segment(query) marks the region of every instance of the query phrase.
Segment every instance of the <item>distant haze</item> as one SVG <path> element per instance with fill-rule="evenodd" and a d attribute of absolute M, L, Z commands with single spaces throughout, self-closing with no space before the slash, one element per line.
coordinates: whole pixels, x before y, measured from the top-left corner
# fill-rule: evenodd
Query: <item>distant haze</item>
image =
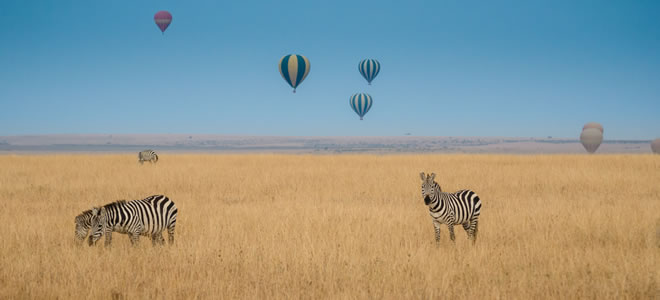
<path fill-rule="evenodd" d="M 584 148 L 576 138 L 560 138 L 488 137 L 434 137 L 412 136 L 377 137 L 288 137 L 266 136 L 243 136 L 179 134 L 147 135 L 43 135 L 21 136 L 0 136 L 0 154 L 35 152 L 136 152 L 149 147 L 159 152 L 217 152 L 226 153 L 249 152 L 320 153 L 494 153 L 585 153 Z M 596 153 L 651 153 L 649 140 L 605 140 Z"/>

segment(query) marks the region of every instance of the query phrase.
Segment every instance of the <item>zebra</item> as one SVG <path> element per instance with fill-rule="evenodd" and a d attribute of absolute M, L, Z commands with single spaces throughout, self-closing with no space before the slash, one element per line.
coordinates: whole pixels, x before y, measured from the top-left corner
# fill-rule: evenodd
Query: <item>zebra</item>
<path fill-rule="evenodd" d="M 139 163 L 142 164 L 146 161 L 150 162 L 151 163 L 156 163 L 159 159 L 157 154 L 153 150 L 149 149 L 142 151 L 138 153 Z"/>
<path fill-rule="evenodd" d="M 152 240 L 152 245 L 160 244 L 164 244 L 162 233 L 167 228 L 170 246 L 174 243 L 174 235 L 178 210 L 174 202 L 164 195 L 153 195 L 141 200 L 136 200 L 128 201 L 122 200 L 111 203 L 101 207 L 95 207 L 92 209 L 91 230 L 88 241 L 90 246 L 94 245 L 104 234 L 106 235 L 105 246 L 111 245 L 111 234 L 113 231 L 121 233 L 127 233 L 130 237 L 131 243 L 135 246 L 138 244 L 140 235 L 150 236 Z"/>
<path fill-rule="evenodd" d="M 92 209 L 84 211 L 80 214 L 76 216 L 75 221 L 76 228 L 75 231 L 75 239 L 78 244 L 82 244 L 82 243 L 87 236 L 92 225 L 92 218 L 93 214 Z M 108 235 L 105 239 L 107 240 Z"/>
<path fill-rule="evenodd" d="M 428 177 L 423 171 L 420 175 L 423 182 L 421 187 L 424 203 L 428 206 L 435 230 L 435 239 L 438 243 L 440 239 L 440 225 L 445 224 L 448 226 L 450 238 L 455 243 L 454 225 L 461 224 L 467 233 L 468 239 L 475 243 L 478 231 L 478 220 L 480 213 L 481 201 L 478 195 L 474 192 L 470 190 L 461 190 L 454 193 L 450 193 L 442 192 L 440 185 L 434 181 L 435 173 L 428 175 Z"/>

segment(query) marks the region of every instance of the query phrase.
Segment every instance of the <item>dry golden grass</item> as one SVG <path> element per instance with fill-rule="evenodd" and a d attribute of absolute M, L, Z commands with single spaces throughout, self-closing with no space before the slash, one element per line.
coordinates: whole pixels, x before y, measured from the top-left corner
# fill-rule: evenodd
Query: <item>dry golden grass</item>
<path fill-rule="evenodd" d="M 329 156 L 297 155 L 200 155 L 162 153 L 159 164 L 139 166 L 135 155 L 0 155 L 0 220 L 2 236 L 0 247 L 0 299 L 13 298 L 313 298 L 558 298 L 659 298 L 660 155 L 562 155 L 528 156 L 482 155 L 351 155 Z M 179 207 L 175 247 L 154 247 L 144 236 L 138 248 L 131 248 L 127 235 L 115 234 L 112 248 L 75 246 L 73 218 L 83 210 L 115 200 L 141 198 L 154 194 L 167 194 Z M 479 239 L 475 247 L 468 243 L 464 230 L 458 227 L 456 244 L 451 244 L 444 226 L 442 244 L 435 246 L 432 222 L 420 194 L 419 171 L 434 172 L 445 192 L 469 187 L 480 195 L 483 203 Z"/>

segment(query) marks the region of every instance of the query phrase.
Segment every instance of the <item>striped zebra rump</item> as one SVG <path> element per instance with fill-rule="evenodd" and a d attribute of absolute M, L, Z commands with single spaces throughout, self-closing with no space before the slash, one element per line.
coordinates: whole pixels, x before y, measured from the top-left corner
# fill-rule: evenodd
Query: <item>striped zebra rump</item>
<path fill-rule="evenodd" d="M 138 153 L 139 163 L 141 164 L 145 162 L 146 161 L 147 162 L 156 163 L 158 160 L 158 155 L 153 150 L 149 149 L 148 149 Z"/>
<path fill-rule="evenodd" d="M 451 194 L 451 202 L 454 208 L 453 208 L 455 216 L 455 224 L 462 224 L 470 221 L 471 219 L 480 215 L 481 202 L 479 196 L 474 192 L 470 190 L 461 190 Z"/>
<path fill-rule="evenodd" d="M 178 212 L 176 205 L 167 197 L 163 195 L 154 195 L 144 199 L 131 201 L 129 204 L 135 207 L 136 211 L 140 211 L 142 214 L 141 222 L 142 220 L 143 230 L 142 235 L 151 235 L 160 233 L 176 223 L 176 219 Z"/>

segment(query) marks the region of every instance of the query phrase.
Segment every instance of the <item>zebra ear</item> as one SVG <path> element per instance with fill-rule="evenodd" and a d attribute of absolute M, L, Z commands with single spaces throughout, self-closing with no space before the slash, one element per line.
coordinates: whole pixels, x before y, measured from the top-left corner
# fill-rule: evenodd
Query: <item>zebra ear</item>
<path fill-rule="evenodd" d="M 430 178 L 432 181 L 433 181 L 436 175 L 435 173 L 431 173 Z"/>
<path fill-rule="evenodd" d="M 424 172 L 421 172 L 420 175 L 422 181 L 426 180 L 426 176 Z"/>

